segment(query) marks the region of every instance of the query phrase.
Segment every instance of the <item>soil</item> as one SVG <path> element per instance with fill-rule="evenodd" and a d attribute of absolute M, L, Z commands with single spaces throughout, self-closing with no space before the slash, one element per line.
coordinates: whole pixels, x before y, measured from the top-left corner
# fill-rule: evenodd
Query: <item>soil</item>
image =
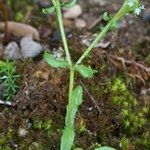
<path fill-rule="evenodd" d="M 136 18 L 133 16 L 126 16 L 120 23 L 120 29 L 116 31 L 112 31 L 106 36 L 105 41 L 110 41 L 111 45 L 106 48 L 95 48 L 88 58 L 84 61 L 86 65 L 89 65 L 98 71 L 92 79 L 83 79 L 78 73 L 76 76 L 75 84 L 83 84 L 88 92 L 84 91 L 84 101 L 77 114 L 76 121 L 76 132 L 77 134 L 75 139 L 74 148 L 80 147 L 86 150 L 93 150 L 98 144 L 113 147 L 117 149 L 123 149 L 120 144 L 122 139 L 125 138 L 129 139 L 128 145 L 126 149 L 131 150 L 146 150 L 150 149 L 149 139 L 150 139 L 149 112 L 144 116 L 148 121 L 134 133 L 130 133 L 125 130 L 122 124 L 121 111 L 121 106 L 112 104 L 111 95 L 112 97 L 111 89 L 108 85 L 108 82 L 118 78 L 123 78 L 128 89 L 136 99 L 140 106 L 132 109 L 136 112 L 146 106 L 150 107 L 150 93 L 141 97 L 141 89 L 150 89 L 150 73 L 133 63 L 125 63 L 126 69 L 118 58 L 122 58 L 136 62 L 143 65 L 145 67 L 150 67 L 150 59 L 148 63 L 146 58 L 150 53 L 150 26 L 148 22 L 144 22 L 142 16 Z M 39 57 L 32 60 L 20 60 L 16 61 L 17 73 L 21 75 L 19 82 L 19 91 L 13 98 L 11 106 L 4 105 L 0 105 L 0 149 L 36 150 L 59 150 L 60 140 L 64 126 L 65 115 L 66 111 L 69 75 L 69 70 L 57 69 L 48 66 L 43 59 L 43 52 Z M 50 51 L 54 48 L 62 47 L 61 41 L 54 15 L 46 16 L 40 13 L 40 8 L 35 4 L 26 3 L 27 8 L 32 6 L 32 10 L 26 18 L 25 22 L 37 27 L 41 33 L 41 43 L 45 44 Z M 89 30 L 88 27 L 80 30 L 73 27 L 66 23 L 66 31 L 71 49 L 71 54 L 75 62 L 85 49 L 85 46 L 81 44 L 81 35 L 91 35 L 99 31 L 99 26 L 103 26 L 107 23 L 101 20 L 100 23 Z M 96 19 L 106 11 L 110 13 L 114 14 L 121 4 L 119 0 L 110 5 L 109 3 L 103 6 L 92 4 L 88 1 L 81 0 L 80 3 L 83 9 L 82 17 L 90 23 L 92 18 L 92 20 Z M 9 8 L 13 15 L 17 12 L 16 7 Z M 149 2 L 145 0 L 144 3 L 146 7 L 150 6 Z M 50 33 L 44 35 L 43 31 Z M 91 100 L 91 96 L 95 101 Z M 24 129 L 24 133 L 20 132 Z M 73 24 L 73 21 L 68 20 Z"/>

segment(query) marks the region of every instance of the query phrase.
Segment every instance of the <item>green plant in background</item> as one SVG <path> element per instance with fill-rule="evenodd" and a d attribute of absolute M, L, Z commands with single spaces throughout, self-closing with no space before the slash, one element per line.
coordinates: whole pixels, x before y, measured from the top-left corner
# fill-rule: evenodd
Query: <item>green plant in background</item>
<path fill-rule="evenodd" d="M 50 131 L 52 127 L 52 120 L 50 119 L 41 120 L 43 119 L 38 119 L 34 121 L 34 128 L 37 129 L 43 129 L 45 131 Z"/>
<path fill-rule="evenodd" d="M 15 65 L 14 67 L 14 63 L 10 62 L 7 61 L 7 62 L 0 61 L 0 78 L 1 84 L 4 88 L 3 95 L 3 100 L 7 101 L 12 99 L 12 98 L 16 93 L 19 87 L 18 88 L 17 81 L 19 77 L 19 75 L 17 75 Z"/>
<path fill-rule="evenodd" d="M 121 109 L 121 118 L 124 129 L 128 131 L 128 132 L 132 134 L 133 133 L 137 132 L 137 130 L 144 126 L 147 120 L 145 116 L 148 112 L 150 110 L 146 107 L 145 107 L 141 110 L 137 112 L 137 111 L 134 109 L 138 107 L 138 104 L 135 98 L 129 91 L 127 87 L 121 78 L 115 78 L 117 79 L 113 79 L 108 85 L 111 89 L 110 88 L 112 95 L 112 103 L 115 105 L 119 106 Z"/>
<path fill-rule="evenodd" d="M 4 134 L 0 134 L 0 150 L 11 150 L 12 149 L 8 141 L 12 139 L 13 139 L 14 131 L 11 129 L 7 129 L 6 133 Z"/>
<path fill-rule="evenodd" d="M 124 137 L 123 137 L 120 142 L 120 146 L 122 149 L 123 150 L 128 150 L 129 149 L 130 141 L 128 138 Z"/>
<path fill-rule="evenodd" d="M 77 61 L 76 63 L 72 63 L 71 57 L 68 46 L 64 28 L 62 16 L 61 8 L 65 8 L 72 7 L 76 2 L 76 0 L 71 0 L 68 2 L 61 2 L 61 4 L 59 0 L 51 0 L 53 5 L 49 8 L 47 9 L 43 9 L 44 14 L 45 13 L 49 13 L 56 12 L 57 17 L 61 34 L 64 48 L 66 55 L 66 59 L 56 59 L 51 55 L 47 52 L 45 52 L 44 57 L 45 61 L 51 66 L 55 68 L 65 68 L 70 70 L 70 74 L 69 89 L 67 111 L 65 121 L 65 126 L 61 140 L 61 144 L 60 149 L 63 150 L 70 150 L 73 144 L 75 135 L 75 127 L 74 129 L 75 116 L 81 103 L 82 103 L 83 89 L 81 85 L 76 85 L 78 86 L 74 87 L 75 73 L 76 72 L 80 73 L 84 78 L 92 78 L 94 73 L 97 72 L 90 67 L 86 66 L 81 62 L 89 55 L 89 54 L 98 42 L 105 36 L 107 32 L 114 28 L 114 25 L 123 17 L 129 13 L 131 13 L 135 15 L 135 16 L 139 15 L 141 11 L 144 7 L 145 6 L 141 5 L 140 0 L 125 0 L 124 3 L 120 9 L 116 14 L 115 16 L 110 18 L 110 16 L 109 16 L 105 13 L 103 17 L 105 20 L 109 20 L 109 21 L 105 27 L 103 28 L 95 39 L 91 44 L 84 52 L 81 56 Z M 103 149 L 106 149 L 105 146 Z M 101 149 L 103 148 L 99 148 L 99 150 Z M 108 146 L 107 149 L 108 150 Z"/>

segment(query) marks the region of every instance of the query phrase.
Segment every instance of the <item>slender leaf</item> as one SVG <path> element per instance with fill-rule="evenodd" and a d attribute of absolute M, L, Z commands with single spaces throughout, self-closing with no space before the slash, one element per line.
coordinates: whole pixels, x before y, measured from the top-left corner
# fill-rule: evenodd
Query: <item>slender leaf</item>
<path fill-rule="evenodd" d="M 94 73 L 98 72 L 97 71 L 92 69 L 92 68 L 84 66 L 85 65 L 78 65 L 74 68 L 85 78 L 92 78 Z"/>
<path fill-rule="evenodd" d="M 42 11 L 44 14 L 50 14 L 54 12 L 55 8 L 54 6 L 47 8 L 43 8 Z"/>
<path fill-rule="evenodd" d="M 68 105 L 67 108 L 66 122 L 66 126 L 73 126 L 74 124 L 75 116 L 79 106 L 82 102 L 83 101 L 82 96 L 83 98 L 83 90 L 82 85 L 81 87 L 80 85 L 76 87 L 73 91 L 71 99 L 71 105 Z"/>
<path fill-rule="evenodd" d="M 82 86 L 78 85 L 73 91 L 72 96 L 72 97 L 73 104 L 74 102 L 77 108 L 82 102 L 84 100 L 82 99 L 83 95 L 83 90 Z"/>
<path fill-rule="evenodd" d="M 111 17 L 107 15 L 109 14 L 106 12 L 103 14 L 103 20 L 108 21 L 112 18 Z"/>
<path fill-rule="evenodd" d="M 80 85 L 76 87 L 73 91 L 71 99 L 69 105 L 67 106 L 67 110 L 66 121 L 65 119 L 66 123 L 66 126 L 61 139 L 61 150 L 70 150 L 72 146 L 74 139 L 75 135 L 74 126 L 75 116 L 79 106 L 82 102 L 83 93 L 83 89 Z"/>
<path fill-rule="evenodd" d="M 66 127 L 63 132 L 63 134 L 61 138 L 61 150 L 70 150 L 72 146 L 74 139 L 75 135 L 74 128 L 72 127 Z"/>
<path fill-rule="evenodd" d="M 51 55 L 47 52 L 45 52 L 44 55 L 44 60 L 51 66 L 55 68 L 59 68 L 57 67 L 61 68 L 65 68 L 69 67 L 69 65 L 67 61 L 62 59 L 56 59 Z"/>
<path fill-rule="evenodd" d="M 68 8 L 72 7 L 76 4 L 77 0 L 69 0 L 69 2 L 63 3 L 61 6 L 64 8 Z"/>

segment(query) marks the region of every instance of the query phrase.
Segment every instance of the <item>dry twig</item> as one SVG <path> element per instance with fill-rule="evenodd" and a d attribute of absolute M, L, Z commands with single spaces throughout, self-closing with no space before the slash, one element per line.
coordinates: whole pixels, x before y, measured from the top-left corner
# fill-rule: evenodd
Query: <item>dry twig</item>
<path fill-rule="evenodd" d="M 110 55 L 111 58 L 112 56 L 112 58 L 122 62 L 122 63 L 125 69 L 126 67 L 125 63 L 126 64 L 133 65 L 143 70 L 147 73 L 150 74 L 150 68 L 149 67 L 145 67 L 145 66 L 132 60 L 127 60 L 122 57 L 114 56 L 115 55 Z"/>
<path fill-rule="evenodd" d="M 96 101 L 93 97 L 89 92 L 81 80 L 80 81 L 84 89 L 94 104 L 98 110 L 99 113 L 101 113 L 101 110 Z"/>

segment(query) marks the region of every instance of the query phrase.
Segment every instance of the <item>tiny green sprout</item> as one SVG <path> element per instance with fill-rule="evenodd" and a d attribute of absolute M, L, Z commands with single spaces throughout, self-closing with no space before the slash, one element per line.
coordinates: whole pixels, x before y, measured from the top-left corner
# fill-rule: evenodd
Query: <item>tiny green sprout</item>
<path fill-rule="evenodd" d="M 97 72 L 90 67 L 91 66 L 88 67 L 82 63 L 85 58 L 89 55 L 92 50 L 97 44 L 97 43 L 103 39 L 103 38 L 112 28 L 117 27 L 117 22 L 119 21 L 125 16 L 130 13 L 135 15 L 135 16 L 139 15 L 144 8 L 145 7 L 141 4 L 140 0 L 124 0 L 124 2 L 122 6 L 119 10 L 113 17 L 107 15 L 109 14 L 105 13 L 104 12 L 103 19 L 108 21 L 107 25 L 101 30 L 97 36 L 90 45 L 83 53 L 75 63 L 72 60 L 68 45 L 67 40 L 65 33 L 61 9 L 63 8 L 67 8 L 71 7 L 75 5 L 77 0 L 68 0 L 67 2 L 63 2 L 59 0 L 51 0 L 52 4 L 51 8 L 43 9 L 44 14 L 55 12 L 57 16 L 60 31 L 62 39 L 64 50 L 66 55 L 66 59 L 57 59 L 53 57 L 53 56 L 46 52 L 45 51 L 44 57 L 45 61 L 52 67 L 57 68 L 65 68 L 70 70 L 69 84 L 68 99 L 68 103 L 66 111 L 65 123 L 65 127 L 61 138 L 61 142 L 60 149 L 63 150 L 70 150 L 72 147 L 74 141 L 75 135 L 75 117 L 79 107 L 81 104 L 83 100 L 83 90 L 82 86 L 78 85 L 74 88 L 75 74 L 77 72 L 84 78 L 92 78 L 94 74 Z M 113 93 L 114 93 L 118 92 L 118 88 L 121 92 L 127 91 L 126 87 L 122 82 L 118 80 L 116 84 L 112 89 Z M 126 96 L 133 104 L 133 97 L 129 95 L 131 93 L 127 92 Z M 102 147 L 98 149 L 96 150 L 113 150 L 112 148 L 106 147 Z M 130 124 L 130 122 L 126 122 L 124 125 L 128 127 Z M 116 102 L 119 101 L 119 97 L 115 99 Z M 122 97 L 122 99 L 121 103 L 125 102 L 125 101 Z M 120 87 L 118 86 L 121 85 Z"/>
<path fill-rule="evenodd" d="M 17 81 L 20 76 L 18 74 L 17 76 L 16 69 L 13 62 L 8 62 L 8 61 L 6 62 L 0 61 L 0 79 L 3 85 L 4 85 L 4 89 L 3 98 L 5 101 L 10 101 L 12 98 L 17 92 L 19 88 L 17 84 Z"/>
<path fill-rule="evenodd" d="M 148 107 L 144 107 L 143 110 L 142 110 L 144 114 L 148 114 L 149 110 L 149 108 Z"/>
<path fill-rule="evenodd" d="M 106 12 L 103 14 L 103 20 L 105 21 L 109 21 L 112 17 L 107 15 L 109 14 Z"/>
<path fill-rule="evenodd" d="M 126 109 L 122 109 L 122 113 L 124 117 L 127 117 L 129 114 L 128 110 Z"/>
<path fill-rule="evenodd" d="M 81 119 L 79 123 L 79 128 L 78 126 L 79 130 L 79 133 L 83 133 L 83 132 L 87 131 L 85 123 L 83 119 Z"/>
<path fill-rule="evenodd" d="M 129 120 L 125 120 L 123 123 L 125 124 L 123 124 L 125 128 L 126 130 L 130 125 L 130 121 Z"/>

